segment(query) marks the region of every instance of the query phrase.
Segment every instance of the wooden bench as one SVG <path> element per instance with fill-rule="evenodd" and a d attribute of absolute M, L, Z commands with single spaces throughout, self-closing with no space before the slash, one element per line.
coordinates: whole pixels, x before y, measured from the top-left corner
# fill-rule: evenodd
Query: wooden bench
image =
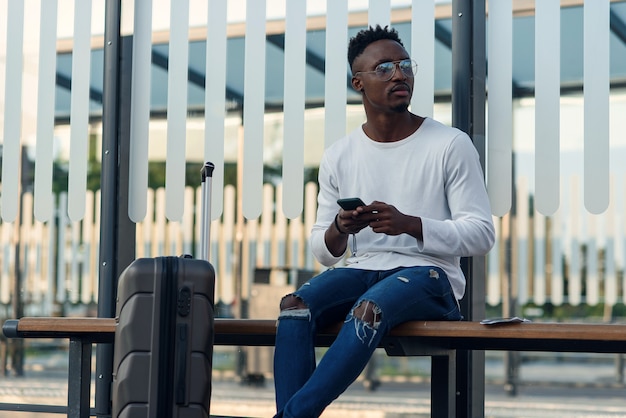
<path fill-rule="evenodd" d="M 436 417 L 454 417 L 456 400 L 456 350 L 485 350 L 614 353 L 626 353 L 626 324 L 532 323 L 513 323 L 493 325 L 483 325 L 477 322 L 416 321 L 403 324 L 392 330 L 381 345 L 390 356 L 431 356 L 431 416 Z M 70 342 L 68 381 L 68 417 L 77 418 L 89 417 L 90 411 L 91 356 L 93 343 L 110 343 L 114 341 L 115 319 L 102 318 L 26 317 L 18 320 L 7 320 L 2 329 L 8 338 L 67 338 Z M 232 319 L 217 318 L 215 322 L 215 345 L 238 346 L 274 346 L 276 320 Z M 317 339 L 318 346 L 327 346 L 332 343 L 340 327 L 339 325 L 319 332 Z"/>

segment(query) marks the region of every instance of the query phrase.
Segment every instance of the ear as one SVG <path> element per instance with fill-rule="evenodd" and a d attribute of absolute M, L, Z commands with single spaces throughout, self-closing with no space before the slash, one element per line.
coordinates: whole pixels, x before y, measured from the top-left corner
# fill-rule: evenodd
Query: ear
<path fill-rule="evenodd" d="M 362 82 L 359 78 L 355 77 L 352 77 L 351 82 L 353 89 L 357 91 L 362 91 L 363 89 Z"/>

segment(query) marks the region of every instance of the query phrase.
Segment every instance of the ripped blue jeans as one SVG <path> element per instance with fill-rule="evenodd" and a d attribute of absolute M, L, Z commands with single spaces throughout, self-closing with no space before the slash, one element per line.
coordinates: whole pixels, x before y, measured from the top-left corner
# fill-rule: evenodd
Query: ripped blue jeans
<path fill-rule="evenodd" d="M 386 271 L 376 271 L 347 268 L 330 269 L 311 279 L 293 294 L 304 304 L 305 309 L 283 309 L 279 315 L 274 358 L 274 372 L 277 414 L 274 418 L 317 418 L 329 404 L 348 388 L 359 376 L 383 337 L 396 325 L 411 320 L 462 320 L 461 314 L 446 274 L 439 267 L 403 267 Z M 317 330 L 336 323 L 344 318 L 344 324 L 335 341 L 316 365 L 314 340 Z"/>

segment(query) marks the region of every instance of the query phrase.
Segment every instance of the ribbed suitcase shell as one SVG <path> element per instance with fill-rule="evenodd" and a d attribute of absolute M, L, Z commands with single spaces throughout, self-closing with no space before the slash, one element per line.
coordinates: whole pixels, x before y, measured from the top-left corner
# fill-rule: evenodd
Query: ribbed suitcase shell
<path fill-rule="evenodd" d="M 112 393 L 112 416 L 116 418 L 209 418 L 211 390 L 215 276 L 213 267 L 208 261 L 181 257 L 137 258 L 120 276 L 118 286 Z"/>

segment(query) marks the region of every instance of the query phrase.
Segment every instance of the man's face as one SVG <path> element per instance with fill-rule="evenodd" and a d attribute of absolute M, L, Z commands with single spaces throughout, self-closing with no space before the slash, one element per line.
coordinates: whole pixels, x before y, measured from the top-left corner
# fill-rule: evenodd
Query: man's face
<path fill-rule="evenodd" d="M 407 76 L 395 63 L 395 70 L 392 77 L 388 80 L 381 79 L 374 71 L 379 64 L 390 62 L 398 62 L 409 58 L 407 51 L 397 42 L 390 40 L 380 40 L 371 44 L 354 60 L 352 68 L 353 72 L 352 84 L 355 90 L 363 92 L 364 106 L 376 108 L 382 111 L 402 112 L 406 111 L 409 105 L 413 90 L 414 81 L 413 77 Z"/>

